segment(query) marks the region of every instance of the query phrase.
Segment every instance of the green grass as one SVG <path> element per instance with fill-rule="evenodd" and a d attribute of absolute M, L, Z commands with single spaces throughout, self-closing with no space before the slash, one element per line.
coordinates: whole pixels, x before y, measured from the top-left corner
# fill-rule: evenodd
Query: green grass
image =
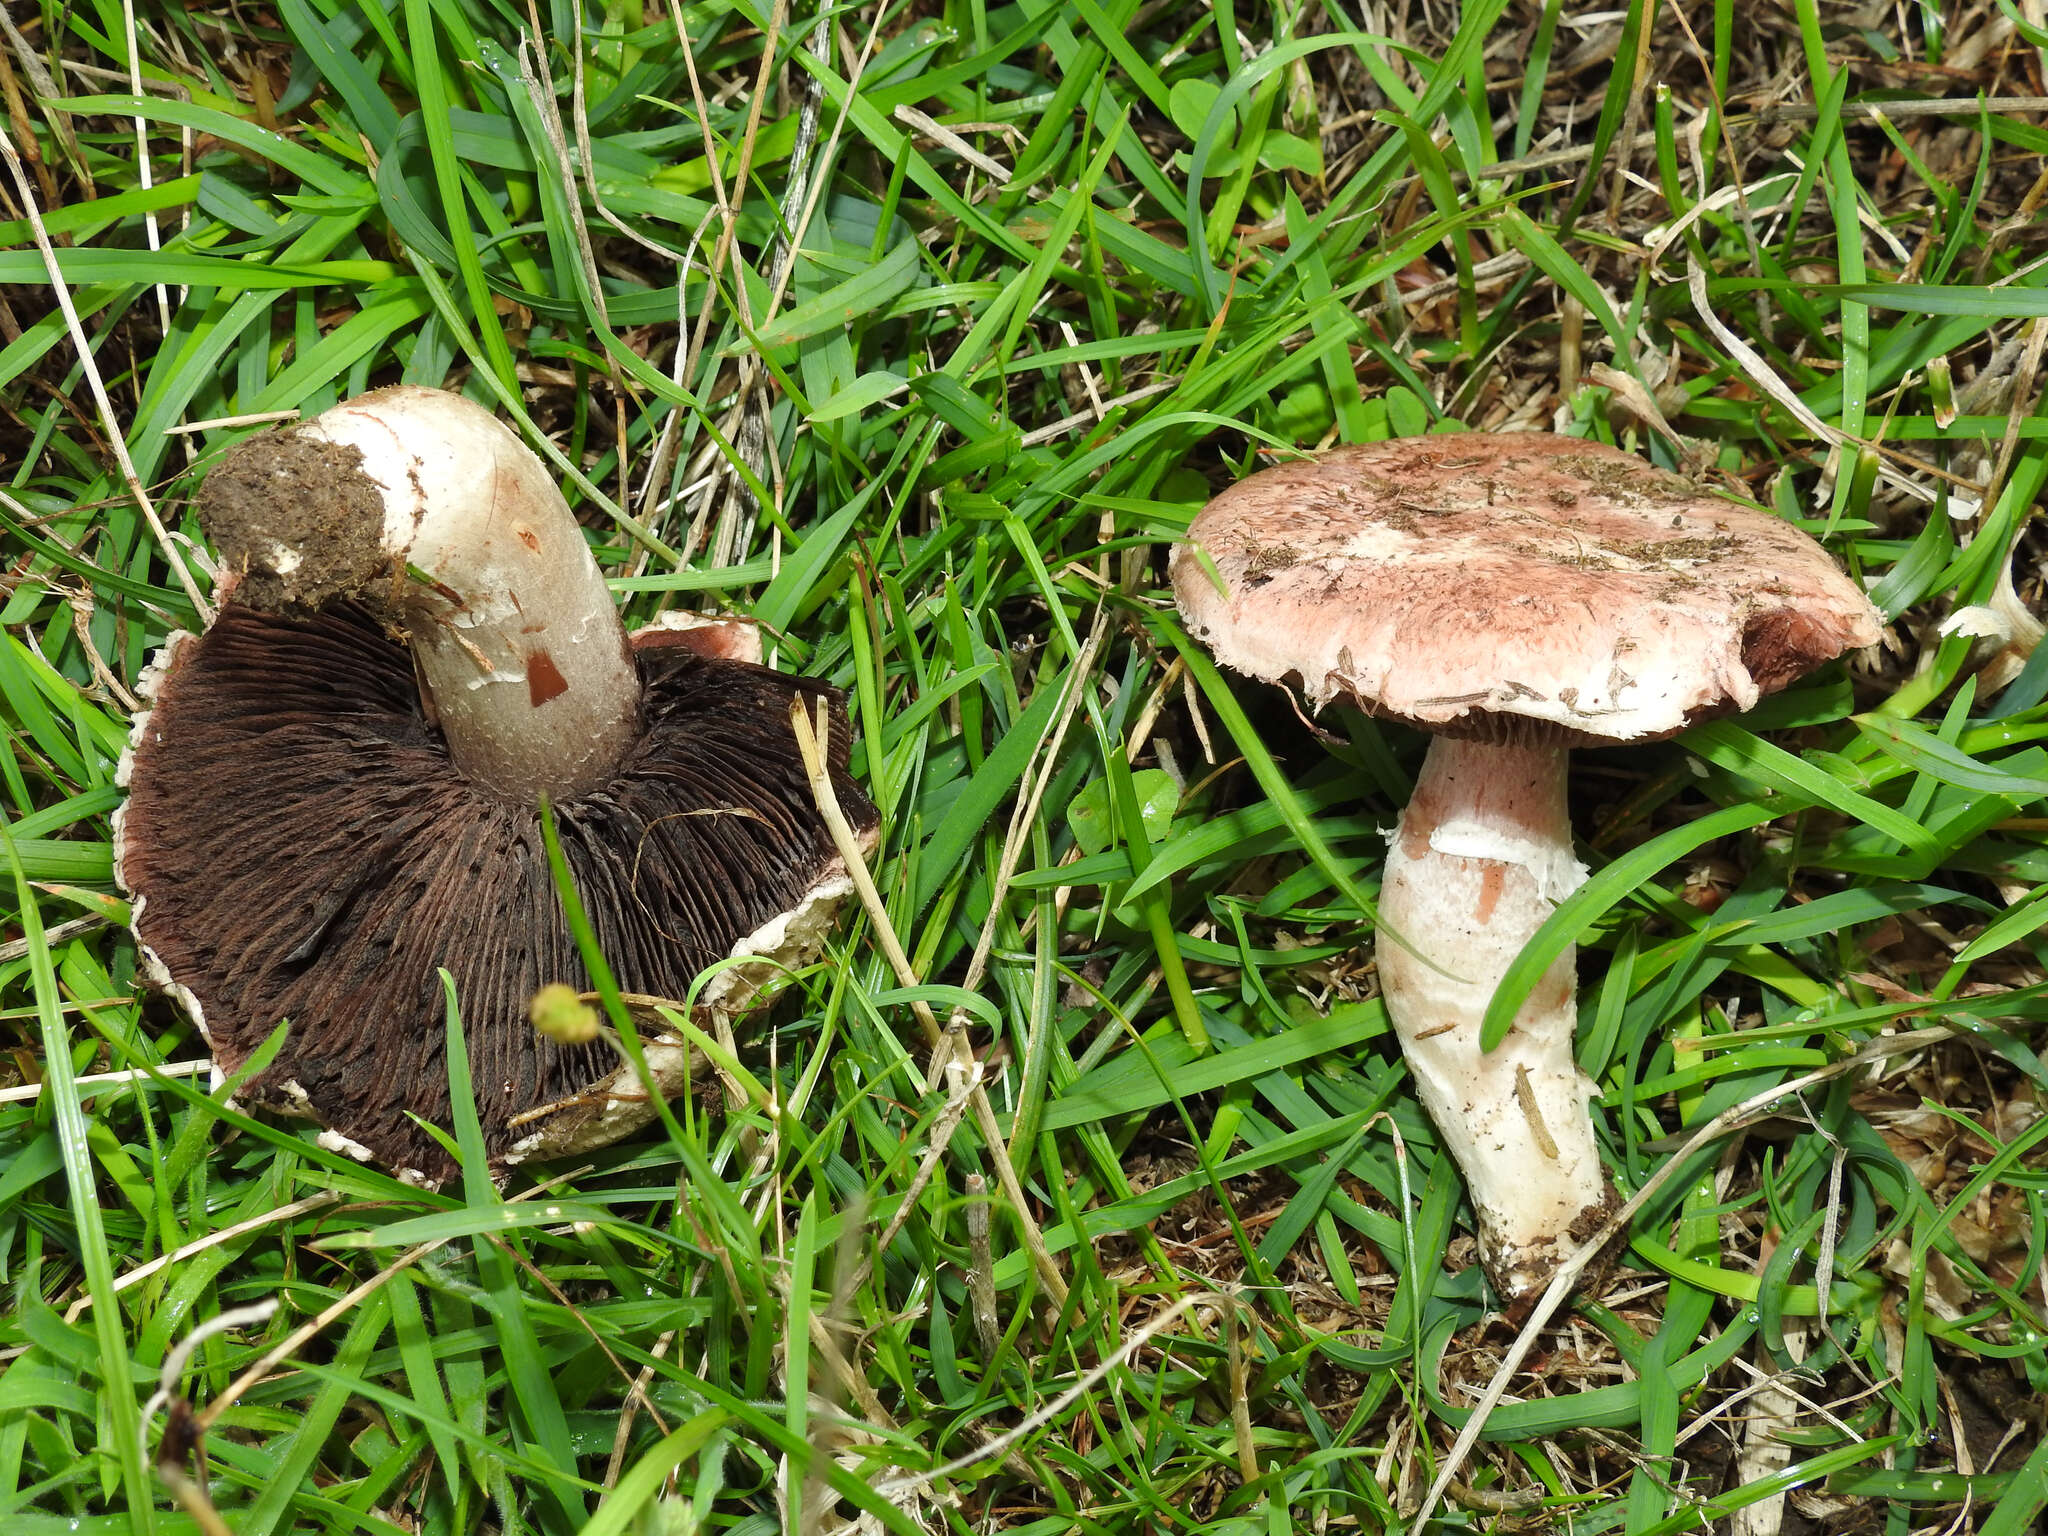
<path fill-rule="evenodd" d="M 1751 1529 L 2027 1531 L 2048 1501 L 2047 1157 L 2048 663 L 1937 628 L 2013 573 L 2038 614 L 2043 544 L 2041 113 L 1978 109 L 1974 96 L 2024 94 L 2048 45 L 2016 5 L 1647 5 L 1591 23 L 1554 0 L 1374 6 L 1219 7 L 1150 3 L 575 7 L 475 0 L 299 0 L 216 8 L 42 0 L 5 51 L 10 127 L 113 413 L 103 420 L 9 173 L 0 166 L 0 800 L 13 898 L 0 973 L 14 1091 L 0 1106 L 0 1529 L 14 1533 L 608 1533 L 868 1529 L 1230 1533 L 1403 1528 L 1441 1470 L 1456 1475 L 1432 1529 L 1512 1528 L 1545 1510 L 1578 1533 Z M 116 433 L 203 592 L 190 492 L 247 416 L 305 411 L 399 379 L 464 387 L 551 456 L 633 621 L 677 605 L 755 614 L 781 661 L 849 691 L 859 775 L 884 814 L 875 877 L 916 985 L 905 985 L 859 912 L 729 1064 L 725 1109 L 681 1099 L 666 1131 L 493 1188 L 467 1123 L 462 1187 L 424 1195 L 207 1093 L 190 1022 L 141 993 L 109 862 L 127 689 L 193 605 L 110 450 Z M 1180 634 L 1162 585 L 1165 551 L 1211 491 L 1280 449 L 1438 429 L 1563 426 L 1738 488 L 1822 536 L 1894 620 L 1885 649 L 1667 745 L 1578 756 L 1574 808 L 1592 878 L 1524 957 L 1528 977 L 1575 937 L 1601 1139 L 1624 1189 L 1651 1187 L 1617 1267 L 1546 1336 L 1455 1468 L 1444 1459 L 1512 1337 L 1489 1313 L 1458 1180 L 1410 1095 L 1368 967 L 1381 842 L 1423 746 L 1407 731 L 1336 712 L 1314 736 L 1276 694 L 1220 675 Z M 177 1505 L 153 1466 L 167 1419 L 140 1411 L 175 1346 L 205 1334 L 168 1387 L 204 1419 L 207 1497 Z M 965 1115 L 929 1059 L 913 1004 L 965 1008 L 995 1115 Z M 993 1124 L 1069 1293 L 1054 1304 L 998 1191 Z M 1682 1156 L 1691 1131 L 1816 1072 L 1799 1096 Z M 1910 1029 L 1939 1030 L 1910 1053 L 1850 1059 Z M 208 1334 L 209 1320 L 268 1299 L 271 1318 Z"/>

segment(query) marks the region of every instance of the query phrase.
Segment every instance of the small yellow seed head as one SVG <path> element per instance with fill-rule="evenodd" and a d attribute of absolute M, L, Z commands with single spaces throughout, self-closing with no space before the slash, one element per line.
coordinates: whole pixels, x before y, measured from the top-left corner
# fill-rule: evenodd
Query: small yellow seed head
<path fill-rule="evenodd" d="M 536 1030 L 548 1039 L 563 1045 L 583 1045 L 595 1040 L 600 1031 L 600 1015 L 574 988 L 560 982 L 544 985 L 533 995 L 530 1005 L 530 1020 Z"/>

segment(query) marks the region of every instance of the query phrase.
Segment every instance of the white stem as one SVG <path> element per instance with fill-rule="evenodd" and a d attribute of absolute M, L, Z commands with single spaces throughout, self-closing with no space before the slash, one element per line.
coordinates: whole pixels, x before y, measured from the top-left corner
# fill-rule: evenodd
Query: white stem
<path fill-rule="evenodd" d="M 226 552 L 276 578 L 283 602 L 313 603 L 341 589 L 408 630 L 417 666 L 456 765 L 466 776 L 508 800 L 530 804 L 542 793 L 570 799 L 604 784 L 638 734 L 639 681 L 610 594 L 573 516 L 539 459 L 488 411 L 452 393 L 401 385 L 347 401 L 294 430 L 301 443 L 353 449 L 356 454 L 332 456 L 331 474 L 368 480 L 383 511 L 381 535 L 373 550 L 317 516 L 278 517 L 267 536 L 244 517 L 240 538 L 209 525 Z M 292 479 L 274 470 L 277 485 L 317 504 L 318 488 L 305 492 L 303 464 Z M 338 492 L 328 519 L 339 519 L 346 494 Z"/>
<path fill-rule="evenodd" d="M 1479 1221 L 1482 1253 L 1498 1290 L 1513 1303 L 1537 1293 L 1572 1246 L 1571 1231 L 1610 1200 L 1587 1109 L 1594 1085 L 1574 1064 L 1575 949 L 1567 949 L 1539 980 L 1505 1040 L 1491 1054 L 1480 1050 L 1481 1023 L 1500 978 L 1544 920 L 1585 875 L 1573 856 L 1565 799 L 1566 749 L 1494 745 L 1437 737 L 1388 849 L 1380 905 L 1382 919 L 1441 971 L 1390 942 L 1379 945 L 1378 965 L 1384 996 L 1419 1094 L 1462 1173 Z"/>

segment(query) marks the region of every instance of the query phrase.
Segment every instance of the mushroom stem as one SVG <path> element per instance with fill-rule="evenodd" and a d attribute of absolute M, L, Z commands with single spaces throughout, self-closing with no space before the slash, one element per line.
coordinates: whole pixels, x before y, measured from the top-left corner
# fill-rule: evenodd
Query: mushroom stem
<path fill-rule="evenodd" d="M 339 597 L 352 598 L 408 632 L 417 670 L 452 756 L 463 775 L 509 802 L 531 805 L 544 793 L 568 801 L 605 784 L 640 733 L 640 681 L 610 594 L 568 505 L 538 458 L 490 412 L 452 393 L 401 385 L 353 399 L 288 432 L 253 439 L 209 478 L 202 516 L 237 580 L 240 599 L 263 608 L 312 608 Z"/>
<path fill-rule="evenodd" d="M 1555 907 L 1585 876 L 1573 855 L 1565 793 L 1568 751 L 1562 747 L 1491 744 L 1437 737 L 1388 849 L 1380 905 L 1382 919 L 1425 958 L 1390 943 L 1379 948 L 1378 966 L 1385 1000 L 1421 1098 L 1465 1179 L 1478 1219 L 1484 1260 L 1497 1288 L 1513 1305 L 1539 1292 L 1588 1215 L 1605 1210 L 1611 1198 L 1586 1109 L 1594 1086 L 1574 1061 L 1576 950 L 1568 948 L 1536 984 L 1503 1044 L 1490 1053 L 1480 1050 L 1481 1022 L 1502 975 Z"/>

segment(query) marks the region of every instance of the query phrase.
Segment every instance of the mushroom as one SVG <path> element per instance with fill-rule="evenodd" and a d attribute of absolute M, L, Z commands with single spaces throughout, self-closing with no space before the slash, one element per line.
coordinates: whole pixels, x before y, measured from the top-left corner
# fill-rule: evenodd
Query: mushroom
<path fill-rule="evenodd" d="M 627 637 L 579 525 L 537 458 L 489 412 L 453 393 L 397 386 L 239 446 L 207 477 L 199 516 L 222 556 L 224 606 L 203 635 L 173 635 L 152 663 L 120 778 L 129 795 L 116 820 L 116 876 L 130 893 L 145 973 L 180 999 L 229 1073 L 289 1020 L 280 1051 L 240 1092 L 250 1101 L 314 1117 L 326 1143 L 433 1183 L 454 1169 L 422 1122 L 449 1123 L 440 968 L 455 977 L 486 1146 L 502 1165 L 613 1141 L 657 1110 L 608 1041 L 564 1046 L 530 1027 L 529 1004 L 544 984 L 589 985 L 550 876 L 538 807 L 552 801 L 564 856 L 621 989 L 680 1000 L 707 966 L 738 956 L 699 990 L 699 1005 L 735 1012 L 782 966 L 814 953 L 850 878 L 819 815 L 788 721 L 792 698 L 832 700 L 832 781 L 850 825 L 872 841 L 877 813 L 846 774 L 847 732 L 837 690 L 761 666 L 749 628 L 731 623 L 657 626 Z M 680 1087 L 688 1051 L 671 1037 L 646 1049 L 659 1092 Z"/>
<path fill-rule="evenodd" d="M 1377 947 L 1381 987 L 1420 1097 L 1467 1180 L 1490 1278 L 1511 1306 L 1531 1299 L 1613 1202 L 1587 1113 L 1593 1084 L 1574 1062 L 1576 955 L 1569 947 L 1538 981 L 1498 1049 L 1481 1051 L 1481 1024 L 1499 980 L 1534 932 L 1586 875 L 1573 853 L 1565 796 L 1570 746 L 1665 739 L 1701 719 L 1743 710 L 1844 650 L 1876 642 L 1880 619 L 1866 597 L 1811 538 L 1777 517 L 1724 500 L 1613 447 L 1547 434 L 1455 434 L 1347 447 L 1250 475 L 1199 512 L 1171 569 L 1184 620 L 1224 665 L 1269 682 L 1297 684 L 1317 708 L 1337 699 L 1434 734 L 1411 800 L 1389 835 L 1379 910 L 1390 939 Z"/>

